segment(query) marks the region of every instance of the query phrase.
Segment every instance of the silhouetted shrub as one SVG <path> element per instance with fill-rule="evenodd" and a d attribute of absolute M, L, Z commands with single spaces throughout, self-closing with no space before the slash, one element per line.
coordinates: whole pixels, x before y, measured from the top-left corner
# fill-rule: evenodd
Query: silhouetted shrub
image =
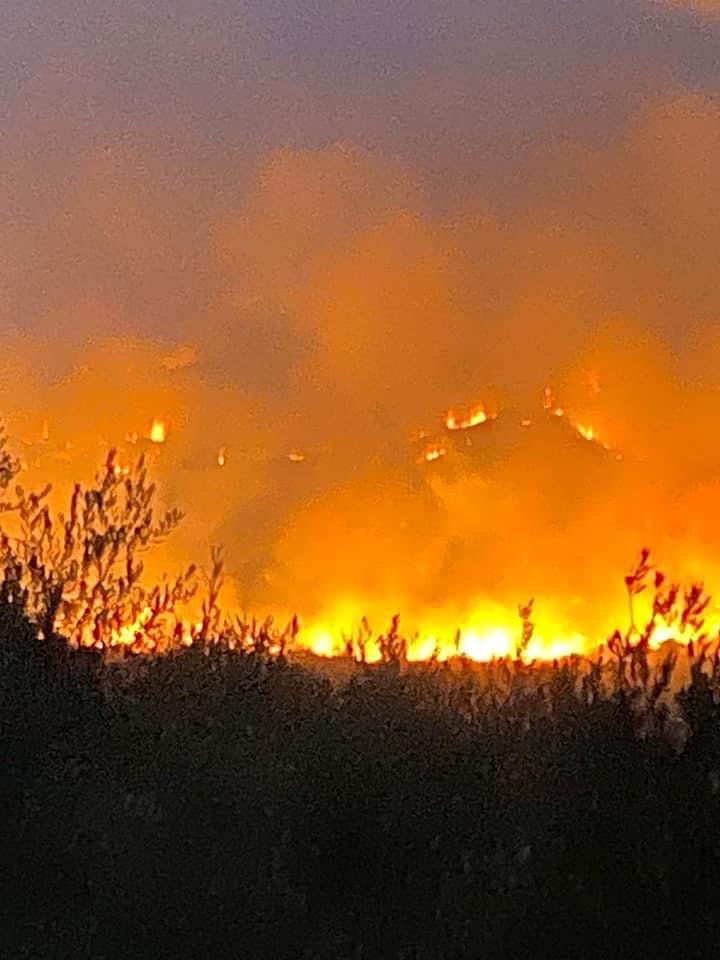
<path fill-rule="evenodd" d="M 73 649 L 50 629 L 47 611 L 13 558 L 29 566 L 33 550 L 17 546 L 0 581 L 0 837 L 3 871 L 0 912 L 3 958 L 127 958 L 300 960 L 536 958 L 641 958 L 716 957 L 720 948 L 718 923 L 720 779 L 720 656 L 704 631 L 702 590 L 681 591 L 652 569 L 646 552 L 627 581 L 629 603 L 647 585 L 655 590 L 650 622 L 614 634 L 601 658 L 532 665 L 509 659 L 479 666 L 465 660 L 411 664 L 397 617 L 380 640 L 381 663 L 366 663 L 367 625 L 350 641 L 343 666 L 317 661 L 311 670 L 292 653 L 298 626 L 230 620 L 218 608 L 222 558 L 216 553 L 202 620 L 190 646 L 172 645 L 167 654 L 105 660 L 97 650 Z M 680 623 L 692 640 L 685 650 L 653 652 L 651 640 L 659 618 Z M 533 603 L 520 608 L 519 650 L 528 647 Z M 92 511 L 73 534 L 78 544 L 98 519 Z M 0 445 L 0 485 L 14 472 Z"/>

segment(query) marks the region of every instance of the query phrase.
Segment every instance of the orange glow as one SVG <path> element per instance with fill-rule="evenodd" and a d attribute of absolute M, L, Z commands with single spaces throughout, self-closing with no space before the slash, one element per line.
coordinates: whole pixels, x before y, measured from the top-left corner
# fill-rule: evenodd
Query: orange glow
<path fill-rule="evenodd" d="M 458 656 L 481 664 L 494 660 L 519 658 L 525 663 L 553 661 L 573 656 L 594 657 L 605 642 L 605 637 L 593 637 L 555 625 L 540 616 L 540 624 L 523 651 L 520 646 L 521 633 L 515 611 L 498 609 L 493 603 L 473 613 L 464 627 L 459 628 L 449 620 L 443 628 L 431 632 L 412 635 L 408 640 L 407 657 L 408 662 L 422 662 L 432 658 L 442 663 Z M 376 632 L 360 641 L 360 632 L 352 617 L 341 618 L 336 610 L 332 615 L 304 628 L 297 637 L 297 646 L 321 657 L 333 658 L 347 654 L 349 637 L 354 657 L 373 664 L 381 659 L 380 635 Z M 691 639 L 690 633 L 684 633 L 677 625 L 660 622 L 653 631 L 649 645 L 651 650 L 657 650 L 670 641 L 685 647 Z M 717 635 L 720 625 L 718 620 L 710 629 L 710 634 Z"/>
<path fill-rule="evenodd" d="M 443 444 L 439 443 L 432 443 L 427 446 L 421 456 L 418 462 L 422 463 L 424 462 L 431 463 L 438 460 L 447 454 L 447 450 Z"/>
<path fill-rule="evenodd" d="M 592 426 L 577 424 L 576 429 L 579 435 L 584 439 L 588 441 L 592 441 L 596 439 L 594 430 Z"/>
<path fill-rule="evenodd" d="M 579 437 L 589 442 L 597 444 L 607 451 L 612 451 L 612 446 L 606 441 L 599 439 L 597 429 L 587 422 L 574 420 L 562 406 L 557 406 L 553 392 L 550 388 L 546 386 L 543 397 L 543 406 L 546 411 L 556 417 L 565 419 L 573 428 Z M 595 394 L 600 391 L 600 384 L 596 374 L 592 374 L 589 381 L 591 393 Z M 616 453 L 616 460 L 623 460 L 622 453 Z M 531 421 L 523 421 L 524 426 Z"/>
<path fill-rule="evenodd" d="M 150 441 L 156 444 L 162 444 L 166 441 L 167 435 L 167 428 L 165 422 L 157 418 L 153 420 L 148 437 Z"/>
<path fill-rule="evenodd" d="M 446 414 L 445 423 L 448 430 L 459 430 L 468 429 L 485 423 L 491 416 L 486 410 L 484 404 L 479 404 L 464 412 L 456 410 L 451 410 Z"/>
<path fill-rule="evenodd" d="M 400 626 L 408 640 L 405 654 L 410 661 L 447 660 L 460 656 L 475 661 L 520 657 L 523 661 L 548 660 L 574 655 L 591 656 L 608 637 L 604 624 L 624 624 L 627 612 L 619 574 L 620 600 L 608 609 L 603 597 L 603 619 L 597 614 L 601 601 L 581 609 L 588 619 L 576 618 L 570 599 L 574 595 L 552 580 L 533 615 L 533 633 L 525 644 L 515 605 L 496 598 L 484 583 L 476 587 L 476 567 L 468 563 L 460 577 L 443 583 L 435 609 L 418 608 L 417 598 L 423 594 L 407 587 L 408 571 L 427 569 L 426 581 L 432 591 L 437 570 L 442 568 L 442 556 L 436 565 L 433 550 L 441 554 L 448 540 L 462 536 L 466 525 L 496 514 L 507 524 L 508 508 L 503 505 L 504 485 L 491 486 L 473 464 L 471 455 L 454 458 L 455 451 L 472 439 L 470 435 L 432 440 L 426 430 L 413 431 L 411 423 L 398 435 L 418 443 L 417 462 L 424 465 L 450 457 L 453 469 L 413 472 L 413 477 L 458 521 L 455 530 L 442 529 L 442 539 L 432 540 L 433 531 L 423 512 L 415 517 L 405 501 L 399 512 L 391 495 L 384 521 L 390 531 L 385 541 L 381 527 L 372 530 L 381 543 L 354 555 L 360 575 L 380 561 L 398 596 L 397 608 L 410 618 Z M 374 597 L 372 587 L 364 586 L 347 606 L 334 604 L 337 594 L 352 595 L 345 582 L 339 589 L 332 561 L 323 570 L 311 569 L 306 581 L 319 587 L 312 599 L 315 612 L 293 639 L 295 646 L 323 657 L 346 656 L 350 645 L 354 656 L 374 663 L 382 658 L 380 635 L 390 619 L 384 598 Z M 603 409 L 597 413 L 601 431 L 583 408 L 576 412 L 570 398 L 562 408 L 552 391 L 546 390 L 542 398 L 547 417 L 512 415 L 513 424 L 526 428 L 536 424 L 530 436 L 514 434 L 519 447 L 543 438 L 542 420 L 563 419 L 546 432 L 550 456 L 565 457 L 559 469 L 574 471 L 581 443 L 551 445 L 565 431 L 608 451 L 619 461 L 624 456 L 604 441 L 604 430 L 614 422 Z M 123 624 L 105 628 L 110 633 L 99 644 L 91 630 L 75 641 L 84 646 L 113 646 L 139 652 L 155 652 L 174 643 L 190 643 L 199 630 L 192 611 L 184 624 L 165 641 L 162 625 L 151 623 L 153 612 L 149 608 Z M 166 409 L 168 420 L 146 416 L 151 428 L 142 435 L 130 429 L 138 414 L 119 425 L 120 451 L 112 467 L 116 477 L 127 477 L 134 456 L 124 444 L 136 445 L 143 436 L 154 443 L 166 442 L 170 417 L 175 424 L 184 422 L 177 407 L 172 410 L 155 396 L 145 410 Z M 52 464 L 71 462 L 74 470 L 77 444 L 59 436 L 60 418 L 53 422 L 52 439 L 45 420 L 38 416 L 26 426 L 30 461 L 40 449 Z M 227 458 L 227 447 L 219 445 L 228 426 L 221 422 L 198 461 L 207 468 L 216 464 L 234 473 L 246 458 Z M 469 409 L 453 408 L 444 420 L 450 431 L 467 430 L 496 417 L 482 405 Z M 270 443 L 256 447 L 274 465 L 286 458 L 295 465 L 305 462 L 306 454 L 290 447 L 284 435 L 270 453 Z M 673 623 L 658 623 L 649 642 L 654 650 L 669 640 L 686 645 L 690 638 Z M 356 502 L 345 515 L 334 506 L 328 513 L 327 527 L 339 543 L 354 529 L 346 521 Z M 172 457 L 191 431 L 178 431 L 178 440 L 157 463 L 167 475 L 178 466 Z M 282 618 L 293 611 L 271 569 L 265 582 L 277 590 Z M 367 607 L 377 628 L 372 635 L 364 635 L 358 626 Z M 524 545 L 517 537 L 507 547 L 522 561 Z M 533 589 L 537 565 L 523 578 L 528 590 Z M 357 527 L 371 526 L 373 513 L 358 516 Z M 628 470 L 638 453 L 628 446 Z M 331 449 L 320 435 L 316 449 Z M 413 455 L 409 455 L 403 470 L 412 465 Z M 346 523 L 336 531 L 337 516 Z M 112 436 L 109 428 L 100 431 L 101 436 Z M 415 539 L 411 541 L 407 530 L 415 530 Z M 95 436 L 92 447 L 96 450 L 100 440 Z M 207 473 L 200 491 L 207 490 Z M 383 486 L 383 478 L 372 494 Z"/>
<path fill-rule="evenodd" d="M 122 626 L 111 633 L 110 646 L 131 646 L 142 640 L 145 628 L 152 614 L 151 608 L 146 608 L 137 618 L 133 623 Z"/>

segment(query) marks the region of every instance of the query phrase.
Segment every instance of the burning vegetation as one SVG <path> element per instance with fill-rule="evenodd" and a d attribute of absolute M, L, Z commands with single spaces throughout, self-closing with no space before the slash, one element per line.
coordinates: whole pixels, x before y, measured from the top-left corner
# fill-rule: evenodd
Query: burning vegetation
<path fill-rule="evenodd" d="M 329 960 L 387 956 L 446 960 L 564 955 L 594 959 L 680 956 L 696 934 L 713 955 L 720 944 L 715 898 L 720 861 L 712 839 L 720 807 L 720 647 L 705 621 L 710 602 L 699 584 L 683 592 L 654 567 L 646 550 L 625 580 L 629 626 L 614 633 L 598 656 L 527 663 L 536 632 L 533 600 L 519 606 L 511 657 L 502 631 L 476 641 L 477 664 L 467 655 L 441 660 L 435 649 L 416 663 L 397 616 L 377 635 L 366 620 L 345 641 L 345 657 L 303 661 L 297 650 L 301 626 L 228 618 L 221 611 L 222 557 L 214 552 L 198 621 L 189 635 L 173 628 L 195 573 L 149 593 L 139 586 L 140 553 L 174 529 L 178 515 L 156 515 L 143 461 L 118 477 L 112 455 L 92 486 L 76 488 L 70 511 L 54 521 L 40 497 L 18 488 L 4 508 L 20 517 L 21 537 L 2 536 L 4 571 L 0 587 L 0 716 L 5 762 L 3 942 L 6 956 L 141 957 L 237 957 L 237 946 L 257 960 L 304 956 Z M 0 470 L 6 492 L 17 466 L 4 454 Z M 632 876 L 632 895 L 607 877 Z M 650 595 L 650 618 L 643 620 L 638 603 Z"/>
<path fill-rule="evenodd" d="M 648 551 L 642 552 L 637 568 L 625 579 L 630 615 L 627 631 L 615 630 L 607 641 L 580 634 L 539 634 L 534 599 L 517 607 L 517 618 L 500 607 L 476 610 L 475 618 L 465 625 L 445 623 L 445 634 L 414 631 L 405 636 L 396 614 L 388 631 L 376 632 L 364 614 L 353 624 L 347 611 L 337 610 L 330 622 L 311 622 L 304 628 L 295 614 L 278 628 L 273 617 L 249 620 L 223 609 L 220 600 L 224 577 L 222 553 L 213 548 L 205 598 L 199 598 L 197 565 L 191 564 L 171 579 L 164 575 L 154 587 L 145 585 L 143 558 L 175 532 L 183 517 L 176 508 L 158 514 L 155 485 L 149 481 L 145 455 L 123 467 L 112 449 L 92 485 L 74 484 L 67 509 L 56 514 L 49 505 L 50 485 L 35 493 L 14 482 L 21 469 L 2 434 L 0 441 L 0 488 L 6 493 L 0 509 L 7 521 L 1 529 L 0 552 L 6 598 L 36 625 L 41 638 L 64 637 L 72 647 L 120 654 L 158 654 L 199 643 L 236 649 L 261 648 L 278 655 L 307 651 L 320 658 L 345 657 L 359 663 L 465 660 L 483 662 L 502 660 L 529 663 L 584 656 L 601 663 L 608 654 L 622 663 L 645 659 L 668 643 L 687 647 L 690 657 L 712 658 L 720 633 L 717 623 L 708 620 L 710 601 L 701 582 L 684 591 L 651 565 Z M 445 421 L 449 432 L 479 426 L 477 406 L 463 419 Z M 449 453 L 449 448 L 430 444 L 421 460 L 428 464 Z M 546 389 L 543 406 L 553 417 L 559 414 Z"/>

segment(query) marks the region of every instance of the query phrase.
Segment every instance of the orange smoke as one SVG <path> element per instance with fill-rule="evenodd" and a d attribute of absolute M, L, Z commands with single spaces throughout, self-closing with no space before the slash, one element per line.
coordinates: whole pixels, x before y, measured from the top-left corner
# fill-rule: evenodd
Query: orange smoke
<path fill-rule="evenodd" d="M 0 409 L 23 465 L 23 485 L 53 481 L 60 509 L 74 480 L 91 475 L 108 446 L 117 446 L 119 474 L 144 449 L 162 501 L 187 513 L 181 528 L 147 559 L 147 579 L 205 557 L 211 544 L 227 545 L 224 602 L 234 611 L 303 618 L 306 641 L 319 652 L 335 650 L 366 616 L 378 631 L 399 611 L 412 656 L 494 656 L 514 649 L 520 632 L 516 604 L 530 595 L 536 598 L 530 657 L 592 648 L 627 616 L 621 576 L 640 545 L 649 543 L 676 580 L 720 586 L 720 458 L 711 440 L 720 407 L 720 292 L 718 288 L 720 113 L 710 98 L 648 85 L 615 131 L 590 148 L 582 138 L 536 135 L 512 211 L 501 208 L 471 162 L 453 189 L 432 183 L 412 158 L 342 143 L 318 149 L 282 148 L 211 177 L 203 167 L 191 186 L 169 173 L 156 143 L 128 137 L 77 147 L 50 185 L 24 246 L 4 241 L 0 312 L 6 322 L 0 365 Z M 35 196 L 38 169 L 17 164 L 18 195 Z M 432 107 L 458 102 L 449 79 L 427 101 Z M 232 186 L 214 196 L 202 192 L 219 179 Z"/>

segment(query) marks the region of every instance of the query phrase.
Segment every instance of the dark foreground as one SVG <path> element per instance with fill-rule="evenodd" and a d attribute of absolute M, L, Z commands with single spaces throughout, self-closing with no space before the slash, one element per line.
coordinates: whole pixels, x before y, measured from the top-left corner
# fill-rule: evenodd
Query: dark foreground
<path fill-rule="evenodd" d="M 397 663 L 359 670 L 340 686 L 297 665 L 263 655 L 192 649 L 180 655 L 111 667 L 39 640 L 20 615 L 7 605 L 0 610 L 1 831 L 3 880 L 0 901 L 3 957 L 62 958 L 341 960 L 345 958 L 603 958 L 718 957 L 720 950 L 720 735 L 716 681 L 698 669 L 679 703 L 691 735 L 683 748 L 656 679 L 579 678 L 570 670 L 417 668 L 403 673 Z"/>

